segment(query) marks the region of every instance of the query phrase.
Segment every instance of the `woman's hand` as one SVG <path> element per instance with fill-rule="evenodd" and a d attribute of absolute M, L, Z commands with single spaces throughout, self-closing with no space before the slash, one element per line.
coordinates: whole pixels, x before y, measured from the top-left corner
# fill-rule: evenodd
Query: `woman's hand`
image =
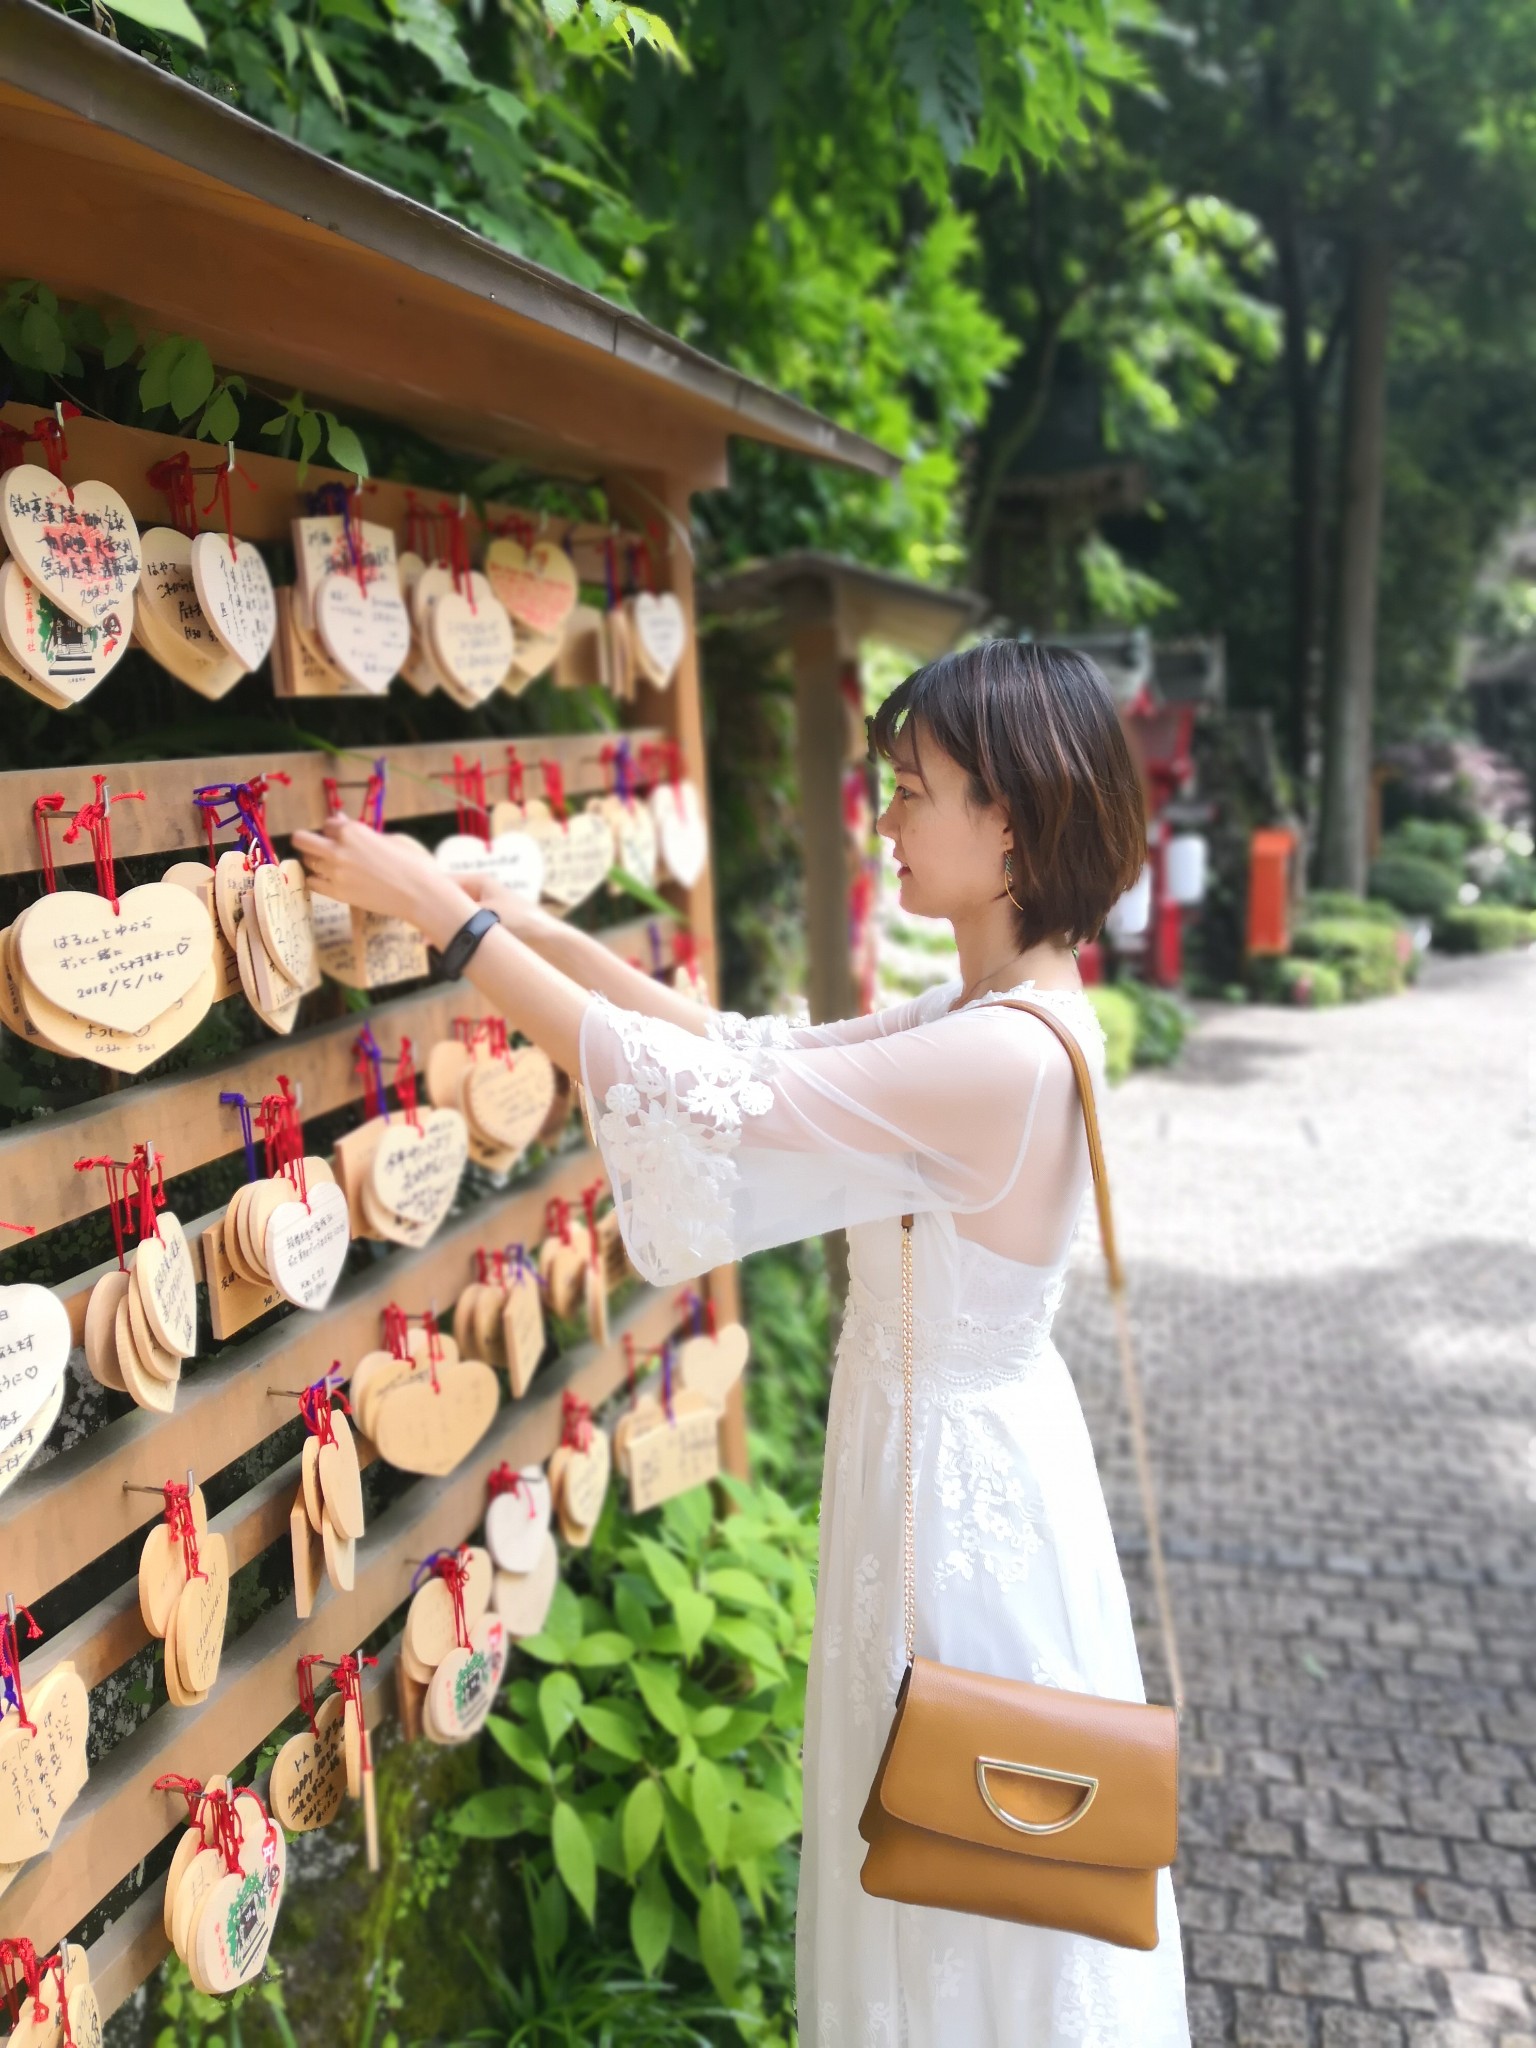
<path fill-rule="evenodd" d="M 406 835 L 383 834 L 353 819 L 332 817 L 320 832 L 295 831 L 292 842 L 302 857 L 313 884 L 320 893 L 370 912 L 404 920 L 424 933 L 437 946 L 445 945 L 474 911 L 474 902 L 422 844 Z"/>

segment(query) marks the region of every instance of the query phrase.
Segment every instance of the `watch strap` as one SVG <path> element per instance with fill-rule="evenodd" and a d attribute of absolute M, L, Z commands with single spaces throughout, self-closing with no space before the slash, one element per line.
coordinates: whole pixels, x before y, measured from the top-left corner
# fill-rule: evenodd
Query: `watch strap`
<path fill-rule="evenodd" d="M 442 980 L 456 980 L 461 976 L 486 933 L 500 922 L 497 912 L 485 905 L 474 911 L 440 952 L 433 947 L 428 947 L 428 963 L 434 978 Z"/>

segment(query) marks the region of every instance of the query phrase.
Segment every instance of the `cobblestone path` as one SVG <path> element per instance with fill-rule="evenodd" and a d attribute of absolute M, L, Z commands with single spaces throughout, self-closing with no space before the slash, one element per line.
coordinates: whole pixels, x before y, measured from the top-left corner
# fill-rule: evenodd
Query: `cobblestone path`
<path fill-rule="evenodd" d="M 1148 1393 L 1190 1703 L 1183 1734 L 1183 1816 L 1175 1881 L 1184 1926 L 1195 2048 L 1536 2048 L 1536 954 L 1430 961 L 1406 996 L 1317 1013 L 1208 1005 L 1177 1069 L 1139 1074 L 1109 1094 L 1103 1118 L 1119 1235 Z M 1154 1697 L 1161 1673 L 1095 1225 L 1082 1230 L 1056 1336 L 1081 1388 L 1132 1587 Z"/>

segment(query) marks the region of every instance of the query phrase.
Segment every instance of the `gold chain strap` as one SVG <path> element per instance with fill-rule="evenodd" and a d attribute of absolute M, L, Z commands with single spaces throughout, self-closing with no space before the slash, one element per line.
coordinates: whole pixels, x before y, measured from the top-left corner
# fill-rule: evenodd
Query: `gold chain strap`
<path fill-rule="evenodd" d="M 914 1340 L 912 1214 L 902 1217 L 902 1346 L 904 1434 L 904 1524 L 903 1549 L 904 1631 L 906 1657 L 909 1667 L 915 1655 L 915 1526 L 913 1475 L 913 1364 Z"/>

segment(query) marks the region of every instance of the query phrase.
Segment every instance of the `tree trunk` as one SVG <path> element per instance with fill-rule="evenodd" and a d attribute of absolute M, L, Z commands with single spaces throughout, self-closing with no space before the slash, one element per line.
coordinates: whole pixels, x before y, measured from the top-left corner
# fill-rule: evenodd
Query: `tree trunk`
<path fill-rule="evenodd" d="M 1318 714 L 1322 693 L 1322 655 L 1323 531 L 1319 418 L 1320 388 L 1310 360 L 1310 319 L 1298 231 L 1288 196 L 1282 201 L 1276 235 L 1284 331 L 1284 370 L 1290 426 L 1291 635 L 1289 653 L 1289 695 L 1286 748 L 1295 783 L 1296 807 L 1305 825 L 1314 818 L 1318 761 Z"/>
<path fill-rule="evenodd" d="M 1391 252 L 1380 234 L 1363 235 L 1351 251 L 1346 365 L 1342 421 L 1338 547 L 1317 877 L 1320 886 L 1365 892 L 1385 445 L 1385 399 L 1391 284 Z"/>

